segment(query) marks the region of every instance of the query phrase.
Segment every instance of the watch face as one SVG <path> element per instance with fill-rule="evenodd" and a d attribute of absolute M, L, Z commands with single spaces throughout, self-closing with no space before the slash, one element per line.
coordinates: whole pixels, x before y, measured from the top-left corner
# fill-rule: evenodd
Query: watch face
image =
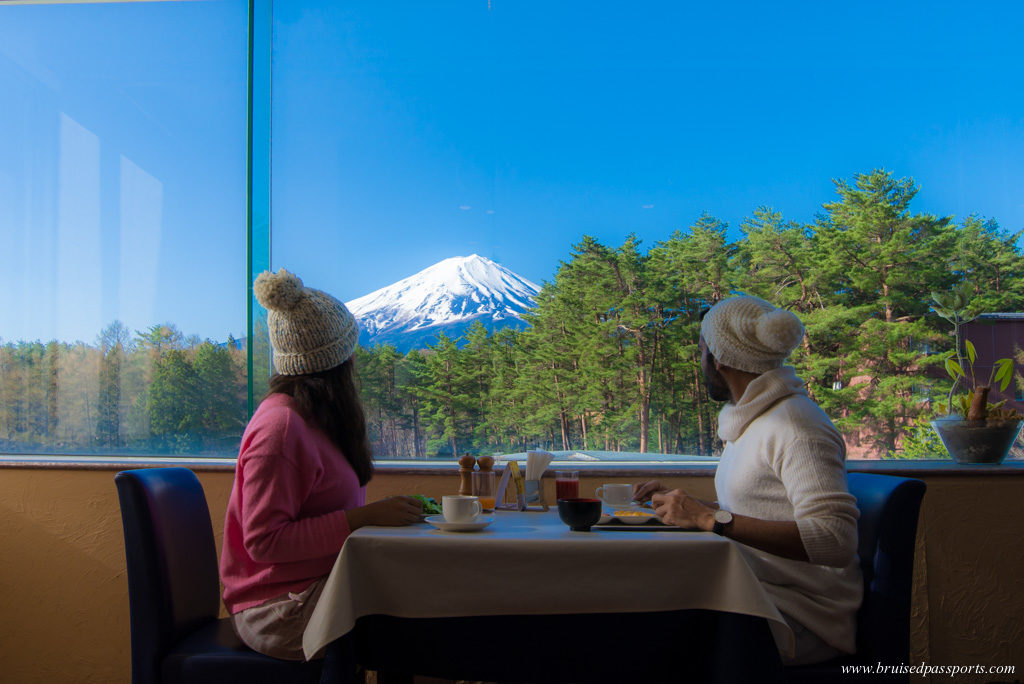
<path fill-rule="evenodd" d="M 720 509 L 715 511 L 713 515 L 715 522 L 725 525 L 731 523 L 733 518 L 732 514 L 728 511 L 722 510 Z"/>

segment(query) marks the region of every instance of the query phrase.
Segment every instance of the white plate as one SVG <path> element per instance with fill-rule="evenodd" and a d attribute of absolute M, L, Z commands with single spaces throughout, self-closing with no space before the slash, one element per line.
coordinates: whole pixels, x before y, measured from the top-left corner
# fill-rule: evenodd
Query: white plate
<path fill-rule="evenodd" d="M 427 516 L 423 521 L 440 530 L 452 532 L 466 532 L 482 530 L 493 522 L 494 518 L 478 518 L 474 521 L 470 522 L 447 522 L 442 515 Z"/>

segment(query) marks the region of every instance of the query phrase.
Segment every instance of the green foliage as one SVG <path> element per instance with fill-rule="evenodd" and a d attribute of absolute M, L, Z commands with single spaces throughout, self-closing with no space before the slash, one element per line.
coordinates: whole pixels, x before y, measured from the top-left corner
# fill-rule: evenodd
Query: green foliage
<path fill-rule="evenodd" d="M 435 499 L 419 494 L 413 494 L 412 497 L 420 501 L 422 505 L 422 511 L 424 515 L 436 515 L 442 513 L 442 509 L 439 503 Z"/>
<path fill-rule="evenodd" d="M 147 405 L 152 433 L 157 436 L 178 435 L 186 439 L 197 435 L 200 429 L 199 388 L 198 375 L 194 367 L 189 361 L 184 351 L 172 349 L 168 351 L 158 359 L 154 372 L 153 381 L 148 389 Z"/>
<path fill-rule="evenodd" d="M 947 450 L 930 424 L 927 415 L 923 414 L 913 421 L 908 427 L 901 442 L 900 448 L 889 452 L 888 457 L 906 460 L 928 460 L 943 459 L 947 457 Z"/>
<path fill-rule="evenodd" d="M 120 377 L 123 358 L 123 350 L 120 342 L 116 342 L 113 346 L 107 349 L 100 361 L 98 396 L 96 436 L 98 445 L 105 447 L 116 447 L 121 446 L 120 424 L 121 394 L 121 388 Z"/>
<path fill-rule="evenodd" d="M 994 382 L 999 383 L 999 388 L 1001 392 L 1005 392 L 1011 381 L 1013 374 L 1013 361 L 1009 358 L 1004 358 L 996 361 L 993 369 L 992 378 Z"/>
<path fill-rule="evenodd" d="M 244 353 L 233 346 L 222 347 L 205 341 L 186 348 L 186 338 L 172 325 L 154 326 L 133 336 L 124 325 L 116 320 L 101 331 L 94 346 L 85 344 L 23 342 L 0 344 L 0 449 L 15 453 L 160 453 L 165 452 L 228 455 L 237 453 L 238 441 L 246 419 Z"/>
<path fill-rule="evenodd" d="M 192 362 L 196 375 L 199 413 L 199 423 L 202 434 L 209 436 L 231 435 L 240 433 L 246 421 L 245 397 L 241 380 L 244 376 L 239 364 L 233 359 L 230 348 L 213 344 L 207 340 L 195 347 Z"/>

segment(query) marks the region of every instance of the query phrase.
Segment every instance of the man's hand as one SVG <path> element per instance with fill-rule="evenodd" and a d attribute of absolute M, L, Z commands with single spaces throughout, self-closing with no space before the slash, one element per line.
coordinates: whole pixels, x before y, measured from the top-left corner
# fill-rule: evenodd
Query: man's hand
<path fill-rule="evenodd" d="M 422 503 L 417 499 L 406 496 L 395 496 L 346 511 L 346 515 L 351 531 L 367 525 L 388 526 L 402 526 L 411 524 L 419 521 L 422 515 Z"/>
<path fill-rule="evenodd" d="M 666 487 L 656 480 L 645 482 L 635 484 L 633 490 L 633 501 L 643 502 L 651 499 L 652 495 L 658 493 L 668 491 Z"/>
<path fill-rule="evenodd" d="M 714 523 L 713 513 L 715 509 L 694 498 L 681 490 L 677 489 L 667 492 L 657 493 L 651 498 L 655 513 L 667 524 L 687 529 L 700 529 L 706 531 L 712 530 Z"/>

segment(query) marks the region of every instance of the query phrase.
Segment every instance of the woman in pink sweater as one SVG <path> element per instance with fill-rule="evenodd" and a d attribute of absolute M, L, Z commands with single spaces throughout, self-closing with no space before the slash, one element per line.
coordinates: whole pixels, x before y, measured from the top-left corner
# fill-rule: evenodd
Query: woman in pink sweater
<path fill-rule="evenodd" d="M 420 520 L 421 503 L 409 497 L 394 497 L 365 505 L 365 488 L 373 473 L 372 456 L 366 437 L 365 419 L 354 380 L 352 357 L 359 331 L 353 316 L 341 302 L 321 291 L 303 287 L 301 280 L 283 269 L 276 274 L 264 271 L 253 284 L 257 299 L 268 311 L 268 324 L 276 374 L 272 376 L 268 394 L 256 410 L 243 435 L 225 522 L 220 571 L 224 589 L 223 597 L 240 638 L 254 650 L 275 657 L 300 661 L 302 634 L 324 583 L 348 534 L 365 525 L 406 525 Z"/>

